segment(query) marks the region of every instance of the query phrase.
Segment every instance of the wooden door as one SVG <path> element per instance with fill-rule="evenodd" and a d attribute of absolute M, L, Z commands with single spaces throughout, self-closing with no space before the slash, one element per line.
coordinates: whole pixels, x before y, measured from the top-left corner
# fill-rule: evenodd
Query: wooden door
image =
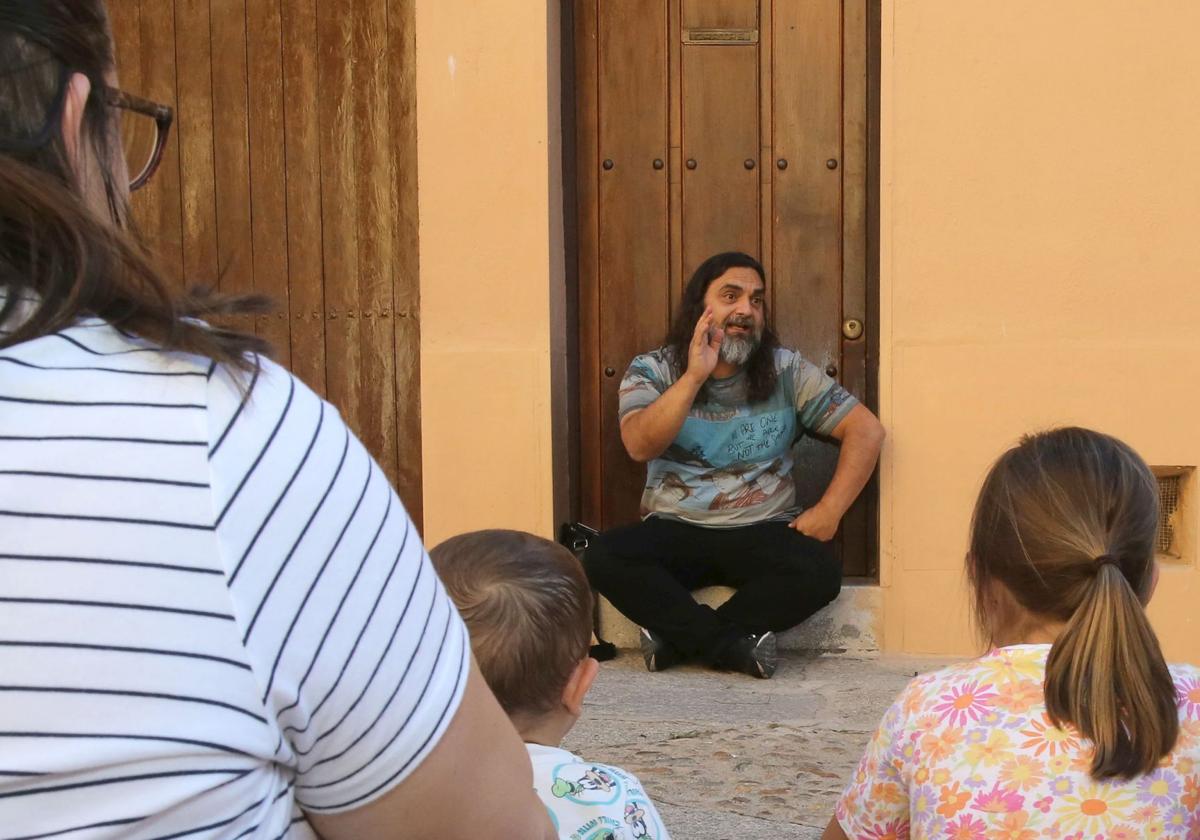
<path fill-rule="evenodd" d="M 864 322 L 867 309 L 866 223 L 867 0 L 586 0 L 575 5 L 576 123 L 577 128 L 581 514 L 584 521 L 604 529 L 636 520 L 645 471 L 629 459 L 620 442 L 616 416 L 618 383 L 632 356 L 661 344 L 686 279 L 701 261 L 719 251 L 742 250 L 759 258 L 768 272 L 768 309 L 782 340 L 865 399 L 867 383 L 867 331 L 847 339 L 846 321 Z M 796 480 L 801 503 L 810 504 L 821 495 L 837 460 L 834 444 L 806 437 L 797 442 Z M 848 575 L 871 574 L 870 498 L 863 498 L 847 516 L 838 543 Z"/>
<path fill-rule="evenodd" d="M 169 276 L 180 286 L 206 285 L 228 291 L 268 293 L 278 305 L 275 313 L 238 326 L 270 339 L 278 358 L 317 392 L 334 403 L 398 489 L 415 523 L 422 521 L 415 89 L 415 0 L 308 0 L 108 0 L 122 87 L 175 108 L 176 117 L 159 171 L 133 199 L 134 216 Z"/>

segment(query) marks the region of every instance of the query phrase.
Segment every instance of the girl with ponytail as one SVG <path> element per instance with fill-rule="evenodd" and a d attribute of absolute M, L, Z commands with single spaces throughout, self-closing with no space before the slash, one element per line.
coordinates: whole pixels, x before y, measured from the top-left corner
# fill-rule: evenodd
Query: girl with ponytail
<path fill-rule="evenodd" d="M 1200 669 L 1166 663 L 1145 611 L 1157 581 L 1154 548 L 1158 518 L 1156 480 L 1142 459 L 1122 441 L 1087 429 L 1065 428 L 1027 437 L 997 460 L 985 480 L 974 510 L 966 567 L 978 627 L 992 648 L 982 658 L 915 678 L 885 716 L 823 837 L 829 840 L 887 837 L 935 838 L 1200 837 Z"/>

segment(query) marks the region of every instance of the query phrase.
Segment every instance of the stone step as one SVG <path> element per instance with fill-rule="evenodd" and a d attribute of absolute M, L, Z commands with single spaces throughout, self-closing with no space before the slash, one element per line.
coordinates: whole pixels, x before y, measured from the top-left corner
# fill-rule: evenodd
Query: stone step
<path fill-rule="evenodd" d="M 779 647 L 784 650 L 835 653 L 864 657 L 876 656 L 879 652 L 877 628 L 882 611 L 882 590 L 875 584 L 850 584 L 843 587 L 837 599 L 797 627 L 779 634 Z M 638 628 L 615 609 L 605 598 L 601 597 L 599 623 L 602 637 L 622 649 L 638 648 Z M 692 593 L 698 602 L 714 607 L 723 603 L 736 591 L 728 587 L 707 587 Z"/>

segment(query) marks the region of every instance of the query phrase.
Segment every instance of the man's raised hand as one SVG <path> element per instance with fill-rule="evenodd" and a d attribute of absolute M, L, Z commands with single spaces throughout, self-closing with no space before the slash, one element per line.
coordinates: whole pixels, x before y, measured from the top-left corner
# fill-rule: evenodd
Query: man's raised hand
<path fill-rule="evenodd" d="M 722 330 L 713 327 L 713 313 L 711 308 L 706 308 L 696 325 L 688 347 L 687 367 L 678 380 L 673 383 L 648 407 L 627 412 L 620 422 L 621 439 L 628 453 L 636 462 L 647 462 L 662 455 L 679 433 L 698 394 L 718 363 L 720 347 L 724 336 Z"/>
<path fill-rule="evenodd" d="M 713 372 L 719 360 L 719 352 L 724 336 L 723 330 L 713 328 L 713 310 L 707 307 L 697 323 L 689 348 L 689 354 L 686 375 L 694 378 L 697 384 L 703 384 Z"/>

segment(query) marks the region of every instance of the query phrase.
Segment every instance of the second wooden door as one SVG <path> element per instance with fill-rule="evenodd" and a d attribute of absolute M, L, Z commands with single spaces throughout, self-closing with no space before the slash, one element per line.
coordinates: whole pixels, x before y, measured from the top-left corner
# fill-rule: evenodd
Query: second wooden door
<path fill-rule="evenodd" d="M 716 252 L 739 249 L 758 257 L 768 272 L 768 310 L 785 346 L 795 348 L 863 399 L 866 387 L 866 0 L 588 0 L 575 5 L 579 259 L 582 517 L 602 529 L 636 520 L 645 471 L 623 452 L 617 422 L 617 393 L 621 375 L 634 355 L 661 345 L 684 282 L 699 263 Z M 830 442 L 804 438 L 798 441 L 795 476 L 802 504 L 818 499 L 833 471 L 837 450 Z M 847 575 L 869 574 L 868 499 L 846 516 L 838 543 Z"/>

